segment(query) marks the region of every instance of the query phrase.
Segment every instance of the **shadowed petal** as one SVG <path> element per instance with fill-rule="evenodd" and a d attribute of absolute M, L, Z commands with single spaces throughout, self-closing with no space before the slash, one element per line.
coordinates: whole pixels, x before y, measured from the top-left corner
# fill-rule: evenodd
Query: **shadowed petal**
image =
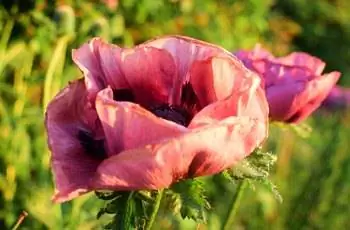
<path fill-rule="evenodd" d="M 189 81 L 193 88 L 194 92 L 198 98 L 200 104 L 202 108 L 218 100 L 222 100 L 231 94 L 235 79 L 234 74 L 234 68 L 231 68 L 232 64 L 232 61 L 228 61 L 228 59 L 220 58 L 212 58 L 202 61 L 198 61 L 194 62 L 190 71 L 190 79 Z M 239 71 L 242 75 L 242 69 L 236 71 Z"/>
<path fill-rule="evenodd" d="M 46 114 L 46 127 L 48 135 L 48 141 L 49 147 L 52 153 L 51 164 L 53 169 L 56 188 L 56 192 L 53 198 L 54 202 L 62 202 L 73 198 L 88 191 L 88 182 L 94 174 L 97 167 L 101 160 L 94 152 L 90 153 L 85 150 L 79 139 L 81 132 L 87 135 L 99 136 L 100 135 L 96 112 L 92 110 L 90 105 L 86 100 L 86 89 L 83 81 L 79 80 L 69 84 L 69 86 L 62 90 L 51 102 L 48 106 Z"/>
<path fill-rule="evenodd" d="M 189 81 L 189 77 L 188 73 L 192 65 L 195 61 L 205 60 L 213 56 L 232 56 L 231 53 L 218 46 L 184 36 L 166 36 L 146 42 L 142 45 L 154 47 L 165 50 L 170 53 L 174 60 L 176 65 L 177 71 L 177 80 L 175 81 L 176 85 L 174 85 L 173 96 L 172 100 L 169 102 L 172 104 L 180 104 L 181 90 L 184 83 Z"/>
<path fill-rule="evenodd" d="M 300 107 L 296 103 L 304 103 L 295 100 L 296 96 L 300 94 L 305 90 L 306 84 L 305 82 L 296 82 L 292 84 L 288 84 L 272 86 L 267 90 L 266 94 L 269 106 L 270 115 L 273 120 L 285 120 L 293 115 L 296 111 L 295 107 L 292 105 Z"/>
<path fill-rule="evenodd" d="M 107 88 L 98 94 L 96 102 L 96 109 L 103 126 L 104 132 L 105 132 L 109 155 L 114 155 L 127 149 L 137 148 L 145 145 L 154 143 L 177 136 L 188 131 L 186 128 L 175 123 L 157 117 L 150 112 L 135 104 L 127 102 L 117 102 L 113 100 L 113 93 L 111 89 Z"/>
<path fill-rule="evenodd" d="M 84 74 L 85 78 L 86 87 L 90 92 L 96 94 L 102 87 L 104 89 L 105 81 L 102 75 L 102 70 L 99 61 L 98 47 L 100 46 L 102 42 L 101 39 L 96 38 L 87 43 L 86 43 L 78 49 L 72 51 L 72 58 L 73 60 Z"/>
<path fill-rule="evenodd" d="M 73 60 L 78 66 L 84 74 L 86 87 L 89 92 L 89 95 L 93 101 L 96 95 L 99 90 L 103 89 L 109 85 L 115 89 L 128 88 L 128 83 L 123 74 L 121 70 L 121 55 L 122 49 L 118 46 L 106 43 L 100 38 L 94 38 L 87 43 L 80 47 L 79 49 L 73 50 L 72 55 Z"/>
<path fill-rule="evenodd" d="M 191 82 L 200 100 L 208 105 L 194 117 L 189 126 L 191 128 L 213 123 L 231 116 L 247 116 L 259 119 L 263 122 L 267 122 L 268 112 L 268 107 L 264 93 L 260 86 L 260 78 L 253 73 L 242 66 L 242 64 L 235 59 L 227 58 L 214 58 L 210 60 L 196 63 L 191 72 Z M 211 89 L 207 95 L 205 91 L 201 91 L 203 87 Z"/>
<path fill-rule="evenodd" d="M 171 96 L 176 79 L 177 71 L 173 58 L 167 51 L 151 47 L 140 47 L 138 48 L 125 50 L 123 53 L 123 69 L 126 77 L 135 96 L 135 101 L 142 105 L 150 105 L 168 103 Z"/>
<path fill-rule="evenodd" d="M 126 190 L 149 189 L 157 189 L 167 187 L 172 183 L 185 178 L 214 174 L 233 165 L 245 157 L 255 149 L 265 138 L 266 124 L 247 117 L 230 117 L 216 124 L 202 128 L 193 130 L 189 133 L 183 135 L 163 142 L 158 144 L 148 145 L 142 148 L 125 151 L 106 160 L 98 167 L 97 175 L 92 182 L 92 186 L 96 189 L 111 189 Z"/>
<path fill-rule="evenodd" d="M 262 60 L 276 64 L 280 64 L 284 66 L 291 67 L 301 67 L 306 69 L 315 75 L 321 75 L 325 67 L 325 63 L 320 59 L 316 57 L 303 52 L 294 52 L 284 57 L 275 58 L 270 52 L 263 48 L 259 44 L 254 47 L 254 49 L 250 51 L 240 50 L 233 54 L 245 63 L 244 64 L 249 68 L 256 62 Z"/>
<path fill-rule="evenodd" d="M 289 122 L 297 123 L 305 119 L 320 106 L 332 89 L 338 80 L 340 76 L 340 72 L 331 72 L 331 73 L 323 75 L 307 83 L 307 84 L 303 92 L 295 97 L 295 101 L 292 107 L 298 112 L 287 118 Z"/>
<path fill-rule="evenodd" d="M 303 52 L 294 52 L 284 57 L 276 58 L 276 61 L 282 64 L 292 66 L 297 66 L 306 68 L 310 70 L 313 74 L 317 75 L 321 75 L 325 67 L 325 63 L 321 60 L 319 58 L 315 57 Z"/>
<path fill-rule="evenodd" d="M 125 77 L 125 75 L 122 70 L 121 63 L 122 53 L 123 49 L 115 45 L 103 42 L 101 42 L 101 43 L 98 50 L 99 50 L 99 59 L 104 78 L 106 83 L 103 88 L 110 86 L 114 89 L 118 89 L 129 88 L 129 85 L 127 77 Z"/>
<path fill-rule="evenodd" d="M 350 107 L 350 89 L 345 87 L 337 86 L 335 86 L 331 91 L 323 103 L 323 107 L 330 110 L 335 109 L 341 109 Z"/>
<path fill-rule="evenodd" d="M 253 66 L 256 72 L 261 74 L 265 83 L 265 87 L 268 88 L 274 85 L 281 85 L 292 84 L 295 82 L 306 82 L 316 77 L 309 69 L 300 67 L 293 67 L 270 62 L 266 60 L 262 60 L 260 61 L 254 62 Z"/>

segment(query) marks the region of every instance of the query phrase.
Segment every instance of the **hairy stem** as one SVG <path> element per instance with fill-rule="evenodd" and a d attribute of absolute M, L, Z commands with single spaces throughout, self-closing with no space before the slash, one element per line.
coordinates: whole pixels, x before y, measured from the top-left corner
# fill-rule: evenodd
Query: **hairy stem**
<path fill-rule="evenodd" d="M 234 219 L 238 209 L 240 201 L 241 198 L 245 188 L 247 186 L 247 182 L 246 179 L 243 179 L 243 180 L 239 182 L 236 192 L 233 198 L 229 207 L 231 207 L 228 211 L 225 217 L 224 225 L 222 225 L 222 230 L 228 230 L 233 229 L 233 227 Z"/>
<path fill-rule="evenodd" d="M 147 224 L 145 229 L 147 230 L 151 230 L 152 227 L 155 220 L 157 216 L 161 201 L 163 194 L 163 190 L 159 190 L 157 195 L 155 201 L 151 215 L 149 220 Z"/>

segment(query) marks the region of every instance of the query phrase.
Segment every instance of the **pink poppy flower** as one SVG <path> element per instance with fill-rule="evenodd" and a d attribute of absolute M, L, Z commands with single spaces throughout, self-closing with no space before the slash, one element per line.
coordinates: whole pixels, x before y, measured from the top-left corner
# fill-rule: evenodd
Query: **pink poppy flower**
<path fill-rule="evenodd" d="M 322 108 L 329 109 L 329 110 L 342 109 L 350 108 L 350 89 L 348 88 L 343 87 L 339 86 L 335 86 L 331 91 L 327 97 L 324 101 L 322 105 Z"/>
<path fill-rule="evenodd" d="M 53 200 L 57 202 L 67 201 L 81 194 L 94 190 L 131 190 L 164 188 L 180 180 L 193 177 L 215 174 L 233 165 L 248 155 L 266 139 L 268 127 L 268 105 L 263 91 L 260 86 L 260 78 L 254 73 L 245 68 L 243 64 L 227 51 L 219 47 L 190 38 L 177 36 L 168 36 L 149 41 L 131 49 L 125 49 L 104 42 L 97 37 L 73 52 L 73 60 L 84 73 L 84 80 L 79 80 L 70 84 L 57 95 L 48 106 L 46 114 L 46 124 L 49 146 L 52 153 L 52 165 L 56 188 Z"/>
<path fill-rule="evenodd" d="M 262 79 L 262 83 L 264 87 L 269 105 L 270 111 L 269 117 L 273 120 L 295 123 L 301 122 L 320 106 L 322 102 L 327 96 L 340 77 L 340 73 L 336 71 L 322 75 L 325 65 L 323 61 L 306 53 L 300 52 L 294 52 L 287 56 L 283 57 L 277 58 L 262 48 L 258 45 L 251 51 L 238 51 L 235 54 L 248 68 L 258 73 Z"/>

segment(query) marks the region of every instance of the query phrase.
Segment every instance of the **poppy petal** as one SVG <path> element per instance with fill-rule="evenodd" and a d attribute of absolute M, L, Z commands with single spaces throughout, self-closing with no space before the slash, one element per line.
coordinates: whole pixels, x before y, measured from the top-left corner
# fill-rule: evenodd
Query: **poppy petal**
<path fill-rule="evenodd" d="M 87 153 L 80 142 L 79 137 L 80 132 L 98 133 L 97 115 L 86 100 L 86 91 L 84 83 L 81 79 L 70 84 L 64 89 L 52 100 L 48 106 L 45 120 L 48 136 L 48 141 L 49 147 L 52 153 L 51 160 L 56 188 L 55 194 L 53 198 L 54 202 L 62 202 L 73 198 L 81 194 L 88 192 L 88 182 L 95 173 L 98 165 L 102 160 L 93 156 L 94 153 Z"/>
<path fill-rule="evenodd" d="M 135 96 L 135 101 L 142 105 L 147 106 L 157 104 L 168 104 L 172 93 L 177 73 L 176 67 L 172 56 L 166 51 L 151 47 L 139 47 L 139 48 L 124 50 L 123 55 L 123 69 L 126 77 Z"/>
<path fill-rule="evenodd" d="M 320 106 L 332 89 L 338 80 L 340 76 L 340 72 L 332 72 L 321 76 L 307 83 L 304 91 L 300 94 L 295 97 L 295 102 L 292 106 L 297 112 L 291 116 L 287 118 L 288 123 L 289 122 L 297 123 L 305 119 Z"/>
<path fill-rule="evenodd" d="M 268 106 L 266 102 L 266 98 L 260 86 L 260 78 L 253 73 L 242 66 L 242 64 L 234 59 L 228 58 L 214 58 L 209 61 L 199 62 L 194 66 L 191 77 L 191 81 L 196 92 L 202 100 L 209 104 L 194 117 L 189 126 L 191 128 L 209 124 L 220 120 L 230 116 L 247 116 L 259 119 L 262 121 L 266 121 L 268 116 Z M 203 88 L 211 88 L 213 92 L 206 95 L 204 91 L 199 91 Z M 207 71 L 202 72 L 200 71 L 204 69 Z M 212 96 L 210 99 L 207 95 Z M 210 79 L 205 81 L 204 79 Z"/>
<path fill-rule="evenodd" d="M 128 83 L 121 69 L 121 55 L 122 49 L 118 46 L 106 43 L 102 39 L 98 38 L 94 38 L 87 43 L 82 46 L 78 49 L 72 51 L 72 58 L 73 60 L 84 74 L 86 87 L 89 93 L 89 97 L 94 100 L 96 95 L 99 90 L 103 89 L 109 85 L 114 89 L 118 89 L 129 88 Z"/>
<path fill-rule="evenodd" d="M 292 84 L 286 84 L 273 86 L 269 87 L 269 89 L 266 93 L 267 98 L 269 106 L 270 115 L 273 120 L 278 120 L 283 121 L 290 117 L 297 112 L 295 106 L 300 107 L 297 103 L 302 103 L 296 100 L 296 96 L 300 94 L 305 90 L 306 86 L 306 82 L 296 82 Z"/>
<path fill-rule="evenodd" d="M 350 107 L 350 89 L 345 87 L 337 86 L 335 86 L 331 91 L 323 103 L 323 107 L 330 110 L 340 108 L 346 108 Z"/>
<path fill-rule="evenodd" d="M 175 83 L 173 93 L 173 97 L 170 103 L 173 104 L 180 104 L 181 99 L 181 90 L 184 83 L 189 81 L 189 75 L 188 73 L 193 63 L 193 62 L 207 59 L 214 56 L 228 56 L 226 55 L 232 56 L 231 53 L 222 48 L 218 46 L 201 41 L 191 38 L 183 36 L 165 36 L 147 42 L 142 45 L 149 46 L 165 50 L 171 54 L 175 63 L 177 70 L 177 79 Z"/>
<path fill-rule="evenodd" d="M 315 75 L 321 75 L 325 67 L 325 63 L 321 60 L 318 58 L 303 52 L 294 52 L 284 57 L 276 58 L 276 62 L 286 65 L 296 67 L 296 66 L 303 67 L 308 69 Z"/>
<path fill-rule="evenodd" d="M 108 88 L 98 93 L 96 101 L 96 109 L 103 126 L 106 137 L 108 152 L 107 150 L 108 155 L 114 155 L 127 149 L 137 148 L 145 145 L 154 143 L 177 136 L 183 133 L 187 132 L 187 128 L 170 121 L 165 120 L 157 117 L 155 115 L 136 104 L 128 102 L 117 102 L 113 100 L 113 94 L 112 89 Z"/>
<path fill-rule="evenodd" d="M 91 186 L 95 189 L 129 190 L 148 189 L 157 189 L 167 187 L 172 183 L 185 178 L 215 174 L 233 165 L 245 157 L 261 144 L 265 137 L 266 124 L 247 117 L 230 117 L 215 124 L 196 129 L 190 132 L 175 138 L 170 139 L 158 144 L 148 145 L 137 149 L 127 150 L 106 160 L 99 166 L 96 176 L 92 181 Z"/>

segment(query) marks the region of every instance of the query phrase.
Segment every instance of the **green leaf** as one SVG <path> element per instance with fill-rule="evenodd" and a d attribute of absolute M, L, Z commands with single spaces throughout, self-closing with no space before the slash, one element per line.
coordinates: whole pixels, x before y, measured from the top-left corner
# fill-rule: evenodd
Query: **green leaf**
<path fill-rule="evenodd" d="M 113 215 L 113 220 L 104 227 L 106 229 L 138 229 L 145 225 L 148 216 L 147 212 L 147 208 L 152 200 L 152 197 L 144 198 L 144 197 L 147 192 L 144 192 L 143 196 L 138 195 L 139 192 L 95 192 L 98 198 L 108 201 L 104 207 L 100 209 L 97 215 L 98 219 L 105 214 L 109 214 Z"/>
<path fill-rule="evenodd" d="M 179 211 L 183 219 L 188 218 L 193 220 L 197 222 L 201 222 L 206 223 L 206 210 L 210 208 L 210 205 L 206 198 L 205 194 L 205 190 L 203 184 L 200 180 L 195 179 L 193 180 L 185 180 L 173 185 L 169 191 L 173 204 L 173 209 L 175 213 Z"/>
<path fill-rule="evenodd" d="M 283 202 L 283 198 L 279 191 L 278 192 L 277 186 L 268 179 L 264 179 L 264 180 L 259 181 L 268 188 L 267 189 L 274 195 L 274 197 L 277 201 L 281 203 Z"/>
<path fill-rule="evenodd" d="M 280 202 L 282 202 L 282 197 L 278 191 L 276 185 L 270 181 L 269 177 L 271 169 L 277 159 L 276 155 L 268 152 L 264 152 L 258 147 L 251 155 L 242 161 L 237 165 L 233 168 L 226 170 L 219 175 L 230 181 L 236 183 L 238 180 L 247 179 L 250 185 L 252 186 L 252 182 L 257 182 L 262 184 L 266 186 L 274 195 L 276 199 Z"/>
<path fill-rule="evenodd" d="M 248 157 L 240 162 L 240 163 L 231 169 L 227 170 L 226 169 L 225 175 L 226 177 L 231 176 L 233 180 L 234 179 L 254 179 L 254 180 L 266 178 L 268 177 L 272 166 L 276 162 L 277 158 L 274 154 L 268 152 L 264 152 L 260 149 L 258 148 Z"/>

